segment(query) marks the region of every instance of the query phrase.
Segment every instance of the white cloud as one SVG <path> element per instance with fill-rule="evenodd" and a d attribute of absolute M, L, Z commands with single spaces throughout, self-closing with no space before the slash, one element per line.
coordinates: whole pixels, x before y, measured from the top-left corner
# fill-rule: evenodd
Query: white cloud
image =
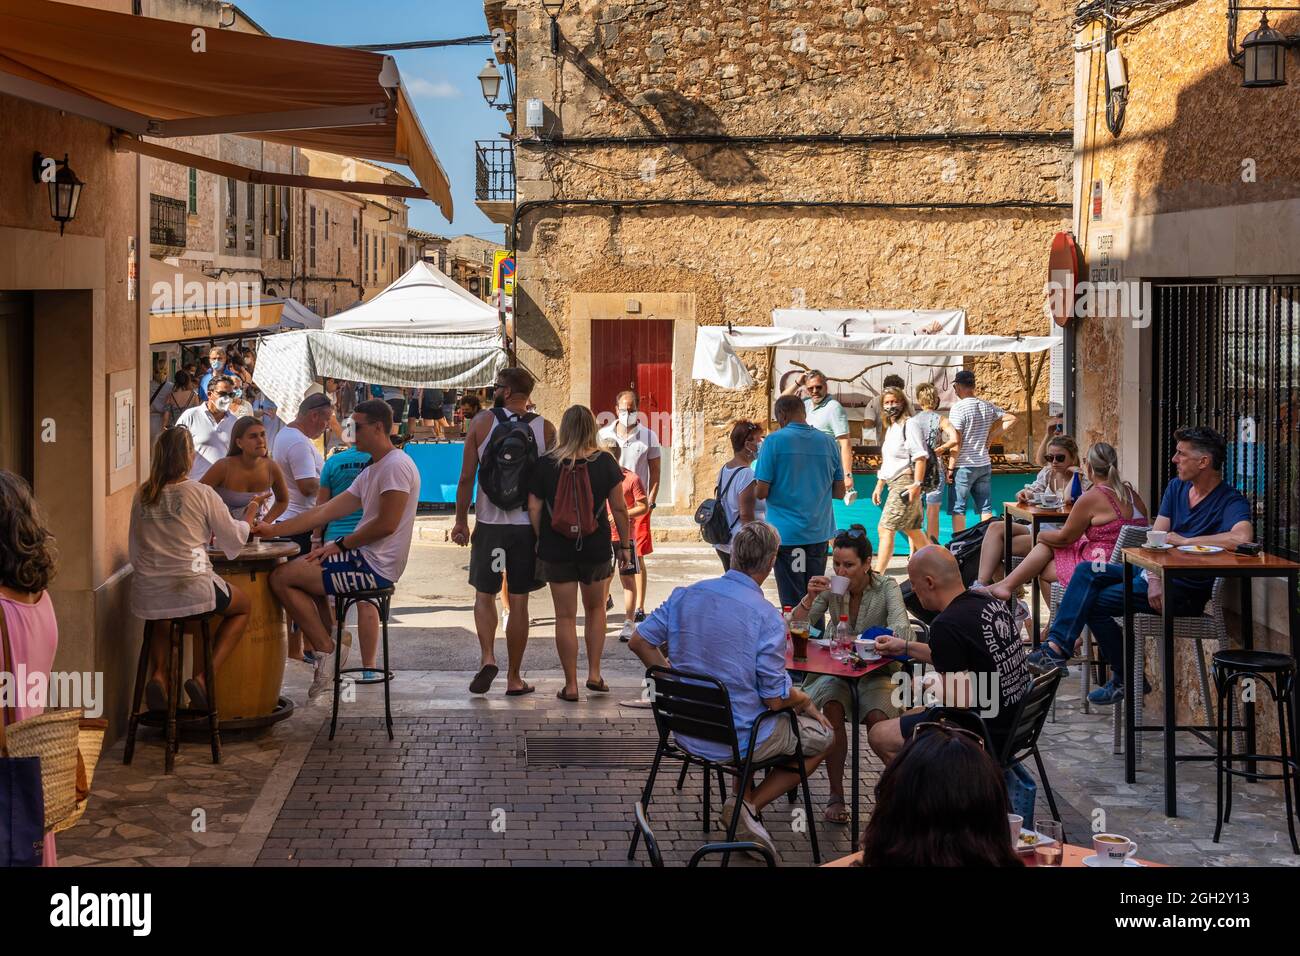
<path fill-rule="evenodd" d="M 449 98 L 458 98 L 462 92 L 453 84 L 447 81 L 431 81 L 420 77 L 406 78 L 404 82 L 406 87 L 413 95 L 444 99 Z"/>

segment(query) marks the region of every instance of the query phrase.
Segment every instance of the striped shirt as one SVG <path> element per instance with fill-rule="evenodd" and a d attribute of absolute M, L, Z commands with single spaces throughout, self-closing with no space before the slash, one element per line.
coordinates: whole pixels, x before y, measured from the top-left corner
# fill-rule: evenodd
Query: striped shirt
<path fill-rule="evenodd" d="M 988 436 L 993 423 L 1001 419 L 1005 413 L 1001 408 L 980 398 L 971 397 L 960 399 L 952 408 L 949 415 L 950 425 L 960 433 L 961 445 L 955 467 L 976 467 L 989 466 L 991 462 L 988 451 Z"/>

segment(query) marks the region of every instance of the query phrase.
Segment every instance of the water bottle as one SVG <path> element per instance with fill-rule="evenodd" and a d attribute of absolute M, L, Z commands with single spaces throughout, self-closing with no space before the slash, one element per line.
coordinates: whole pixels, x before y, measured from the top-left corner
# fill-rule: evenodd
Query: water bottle
<path fill-rule="evenodd" d="M 841 662 L 846 661 L 852 652 L 854 635 L 849 626 L 847 615 L 841 615 L 835 633 L 835 638 L 832 649 L 832 655 L 834 659 Z"/>

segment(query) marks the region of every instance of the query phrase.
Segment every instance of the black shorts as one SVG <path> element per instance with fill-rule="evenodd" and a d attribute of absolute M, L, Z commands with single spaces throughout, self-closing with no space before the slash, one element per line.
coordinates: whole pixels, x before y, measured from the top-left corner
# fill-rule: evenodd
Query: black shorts
<path fill-rule="evenodd" d="M 301 557 L 307 555 L 313 550 L 312 545 L 312 532 L 308 531 L 292 536 L 287 536 L 287 539 L 299 547 L 299 552 L 296 557 Z M 289 560 L 294 560 L 292 555 Z"/>
<path fill-rule="evenodd" d="M 407 399 L 403 398 L 395 398 L 386 400 L 393 412 L 394 424 L 400 424 L 404 419 L 407 406 Z"/>
<path fill-rule="evenodd" d="M 537 563 L 537 571 L 539 578 L 550 583 L 579 583 L 589 585 L 601 582 L 612 577 L 614 572 L 614 564 L 611 558 L 602 562 L 590 563 L 581 563 L 573 561 L 548 562 L 538 558 Z"/>
<path fill-rule="evenodd" d="M 908 741 L 919 724 L 927 722 L 935 722 L 939 714 L 940 708 L 927 708 L 919 712 L 902 715 L 899 719 L 899 729 L 904 744 Z"/>
<path fill-rule="evenodd" d="M 440 420 L 444 418 L 444 405 L 441 391 L 425 390 L 420 400 L 420 418 L 427 420 Z"/>
<path fill-rule="evenodd" d="M 503 569 L 506 576 L 508 592 L 512 594 L 527 594 L 545 586 L 536 573 L 536 538 L 530 525 L 510 525 L 476 522 L 471 536 L 469 574 L 469 582 L 477 592 L 495 594 L 501 590 Z"/>
<path fill-rule="evenodd" d="M 223 614 L 230 606 L 232 602 L 232 594 L 227 583 L 225 592 L 219 585 L 214 582 L 215 601 L 214 614 Z"/>

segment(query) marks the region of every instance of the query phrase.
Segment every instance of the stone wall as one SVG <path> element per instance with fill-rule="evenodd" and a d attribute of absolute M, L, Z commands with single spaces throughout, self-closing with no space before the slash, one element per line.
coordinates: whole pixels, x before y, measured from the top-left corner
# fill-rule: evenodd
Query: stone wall
<path fill-rule="evenodd" d="M 549 23 L 538 8 L 518 11 L 519 103 L 538 96 L 545 106 L 544 137 L 920 133 L 986 130 L 1056 132 L 1071 127 L 1069 36 L 1065 4 L 1009 0 L 879 4 L 778 0 L 762 4 L 657 2 L 581 3 L 561 18 L 561 65 L 550 54 Z M 1050 237 L 1068 223 L 1064 209 L 759 209 L 655 207 L 640 210 L 536 209 L 525 215 L 519 237 L 518 356 L 540 379 L 537 402 L 552 417 L 582 397 L 571 357 L 573 298 L 590 293 L 693 293 L 695 323 L 769 324 L 772 308 L 966 308 L 970 333 L 1043 332 L 1042 289 Z M 573 198 L 840 201 L 894 203 L 1070 202 L 1069 142 L 930 142 L 916 144 L 584 145 L 522 145 L 518 152 L 519 199 Z M 728 420 L 741 415 L 766 420 L 770 401 L 767 361 L 751 354 L 759 387 L 737 394 L 698 384 L 674 396 L 678 413 L 701 416 L 700 442 L 676 482 L 674 507 L 688 511 L 713 485 Z M 1025 397 L 1009 360 L 974 361 L 985 395 L 1019 411 Z M 1039 434 L 1048 391 L 1045 373 L 1033 401 Z M 1006 445 L 1023 448 L 1027 434 L 1022 423 Z"/>

